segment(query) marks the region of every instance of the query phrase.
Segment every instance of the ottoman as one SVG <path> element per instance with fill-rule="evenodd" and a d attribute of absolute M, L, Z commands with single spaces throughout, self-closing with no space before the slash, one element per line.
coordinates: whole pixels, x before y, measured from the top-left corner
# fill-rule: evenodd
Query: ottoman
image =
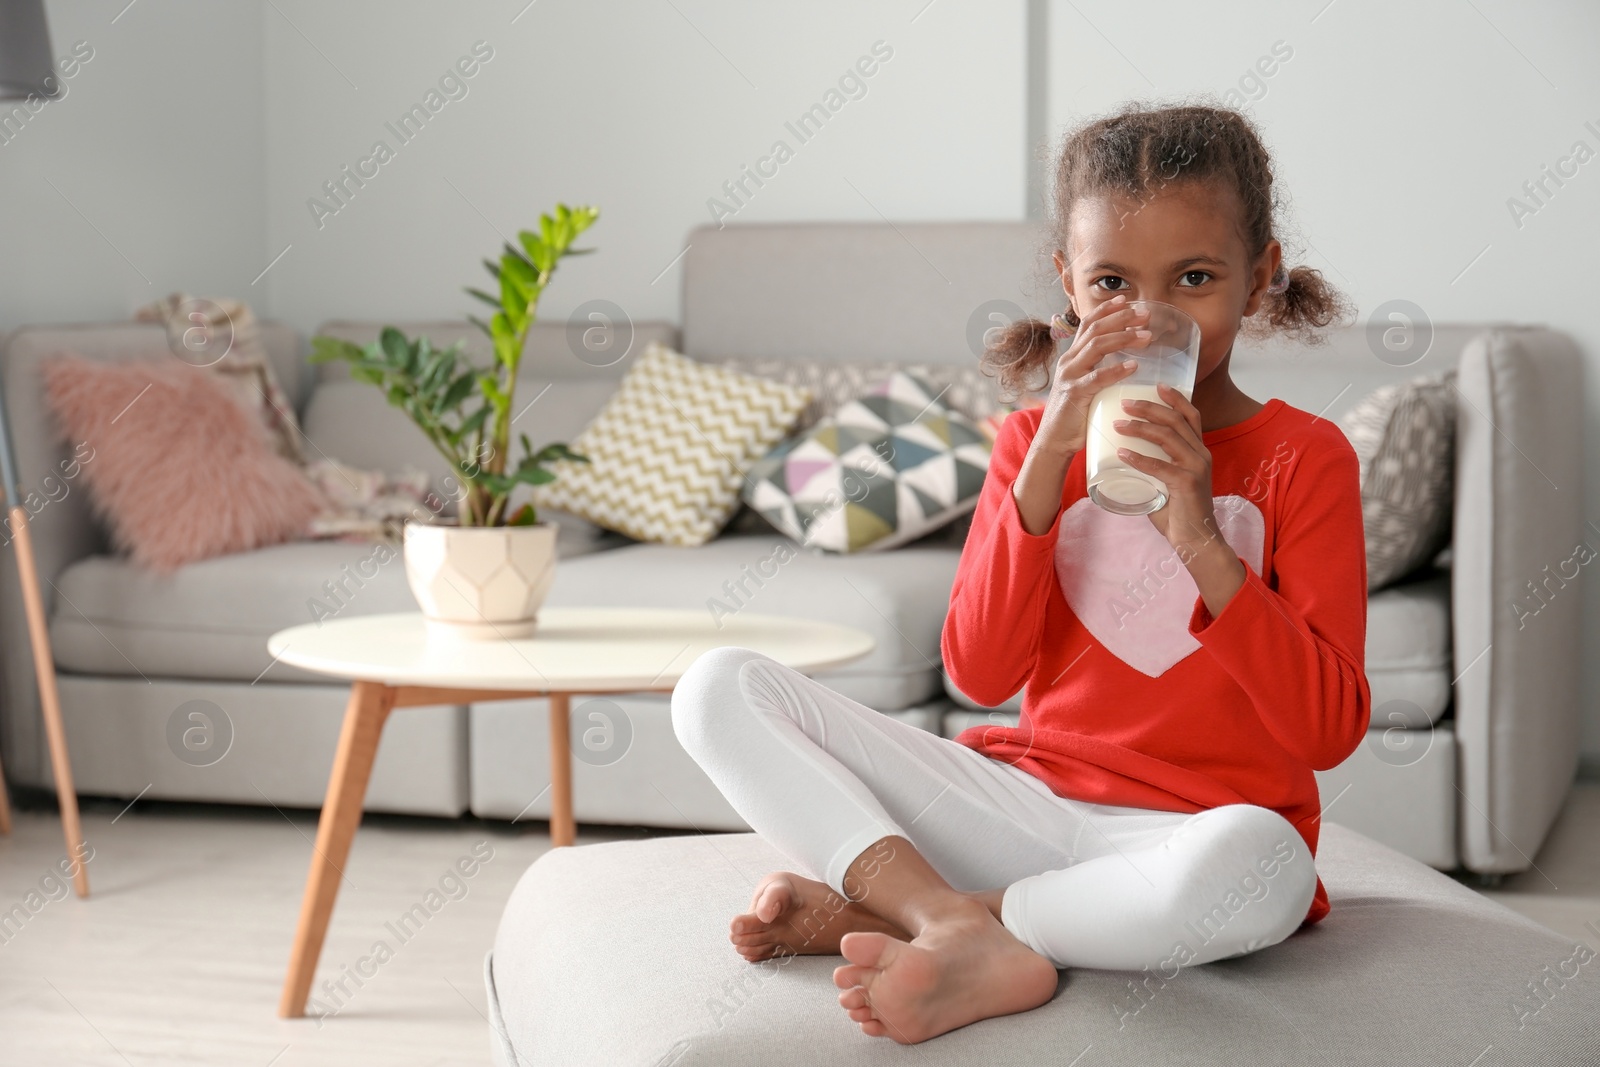
<path fill-rule="evenodd" d="M 910 1048 L 862 1035 L 837 1004 L 831 973 L 841 957 L 793 957 L 750 965 L 727 942 L 727 920 L 747 906 L 755 883 L 768 872 L 793 866 L 753 833 L 666 838 L 552 850 L 531 866 L 512 894 L 485 966 L 493 1054 L 501 1067 L 727 1067 L 832 1064 L 996 1065 L 1000 1067 L 1147 1065 L 1413 1065 L 1562 1067 L 1600 1064 L 1600 961 L 1595 952 L 1488 900 L 1433 869 L 1343 827 L 1327 825 L 1316 862 L 1333 904 L 1328 918 L 1257 954 L 1171 972 L 1063 971 L 1055 998 L 1034 1011 L 978 1023 Z"/>

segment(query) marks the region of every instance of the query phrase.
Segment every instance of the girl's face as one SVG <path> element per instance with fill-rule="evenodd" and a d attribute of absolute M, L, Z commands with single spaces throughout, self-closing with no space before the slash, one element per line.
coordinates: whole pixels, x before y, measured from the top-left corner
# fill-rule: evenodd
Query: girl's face
<path fill-rule="evenodd" d="M 1130 300 L 1156 300 L 1176 306 L 1194 318 L 1201 328 L 1201 349 L 1195 381 L 1204 380 L 1229 356 L 1242 319 L 1258 309 L 1282 254 L 1274 238 L 1252 264 L 1234 224 L 1238 208 L 1231 193 L 1219 199 L 1210 187 L 1190 185 L 1168 188 L 1144 202 L 1118 194 L 1087 198 L 1074 205 L 1069 220 L 1069 244 L 1065 258 L 1059 250 L 1054 257 L 1064 288 L 1080 318 L 1098 304 L 1123 293 Z"/>

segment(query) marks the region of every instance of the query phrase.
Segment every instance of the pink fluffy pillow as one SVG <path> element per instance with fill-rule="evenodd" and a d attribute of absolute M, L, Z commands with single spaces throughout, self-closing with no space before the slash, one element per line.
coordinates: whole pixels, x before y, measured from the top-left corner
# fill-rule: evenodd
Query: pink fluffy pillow
<path fill-rule="evenodd" d="M 94 509 L 109 528 L 113 542 L 136 562 L 155 571 L 168 572 L 190 562 L 286 541 L 300 534 L 324 505 L 319 493 L 298 468 L 272 451 L 255 416 L 245 410 L 214 375 L 176 360 L 101 363 L 66 355 L 48 360 L 43 369 L 46 399 L 69 443 L 87 442 L 95 451 L 81 471 Z"/>

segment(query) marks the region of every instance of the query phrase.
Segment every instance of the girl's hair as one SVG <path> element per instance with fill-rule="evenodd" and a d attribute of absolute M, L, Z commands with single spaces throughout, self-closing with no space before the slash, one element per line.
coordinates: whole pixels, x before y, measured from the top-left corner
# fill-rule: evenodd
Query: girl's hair
<path fill-rule="evenodd" d="M 1154 109 L 1133 101 L 1109 116 L 1085 121 L 1067 134 L 1056 162 L 1050 245 L 1066 254 L 1071 211 L 1080 200 L 1113 192 L 1143 203 L 1167 188 L 1209 187 L 1225 203 L 1231 190 L 1240 213 L 1237 225 L 1252 260 L 1275 235 L 1274 217 L 1281 201 L 1274 196 L 1272 162 L 1252 122 L 1232 108 L 1193 105 Z M 1354 313 L 1349 301 L 1314 268 L 1286 264 L 1289 285 L 1280 293 L 1267 292 L 1257 313 L 1244 321 L 1240 334 L 1255 339 L 1282 332 L 1311 346 L 1327 340 L 1317 330 Z M 1046 387 L 1057 351 L 1048 323 L 1026 317 L 992 334 L 981 361 L 986 371 L 999 379 L 1002 394 L 1012 396 Z M 1070 327 L 1079 326 L 1078 315 L 1070 307 L 1061 314 Z"/>

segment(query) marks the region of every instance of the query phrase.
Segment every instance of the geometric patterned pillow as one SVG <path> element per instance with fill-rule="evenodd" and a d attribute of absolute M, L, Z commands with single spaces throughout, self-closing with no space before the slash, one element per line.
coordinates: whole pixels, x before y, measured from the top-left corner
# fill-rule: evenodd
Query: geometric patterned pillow
<path fill-rule="evenodd" d="M 653 341 L 630 369 L 600 413 L 569 445 L 590 462 L 559 460 L 547 464 L 557 479 L 532 489 L 534 507 L 559 509 L 638 540 L 682 546 L 703 545 L 721 530 L 740 502 L 740 489 L 751 466 L 788 432 L 811 397 L 807 391 L 698 362 Z"/>
<path fill-rule="evenodd" d="M 975 508 L 989 464 L 991 443 L 972 421 L 945 406 L 938 392 L 925 378 L 911 372 L 898 372 L 799 435 L 783 441 L 750 470 L 744 501 L 786 535 L 808 546 L 839 553 L 887 549 L 923 536 Z"/>
<path fill-rule="evenodd" d="M 1339 419 L 1339 423 L 1358 456 L 1369 592 L 1391 584 L 1430 562 L 1451 542 L 1454 494 L 1455 370 L 1377 389 Z"/>

